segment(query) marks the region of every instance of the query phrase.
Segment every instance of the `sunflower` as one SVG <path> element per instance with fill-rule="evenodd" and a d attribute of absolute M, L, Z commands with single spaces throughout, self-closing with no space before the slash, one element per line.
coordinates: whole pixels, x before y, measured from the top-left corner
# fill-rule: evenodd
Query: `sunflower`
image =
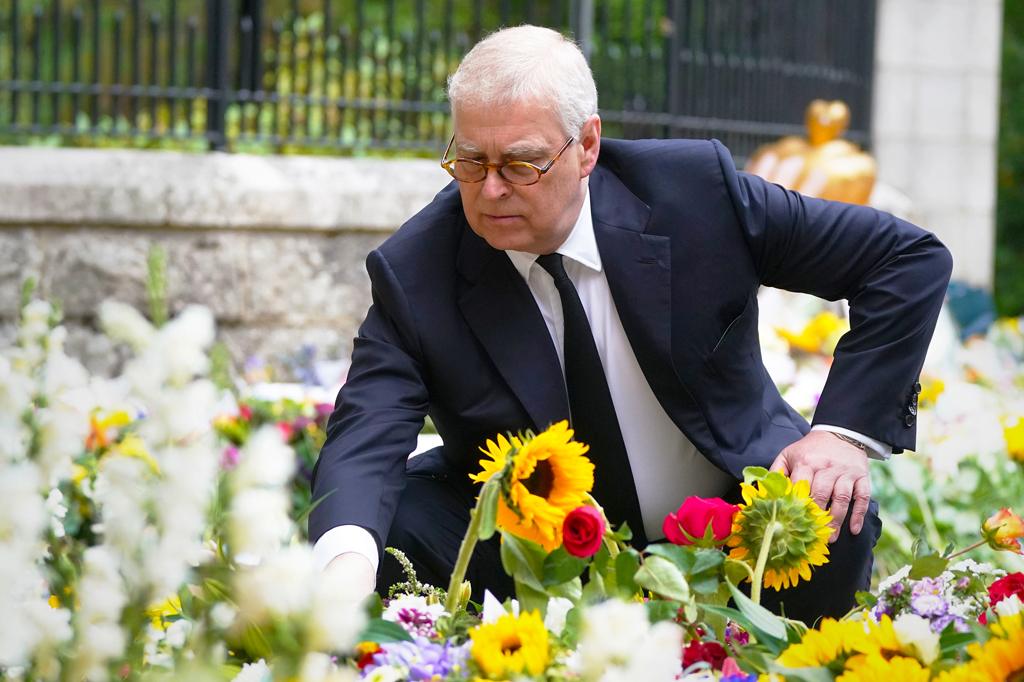
<path fill-rule="evenodd" d="M 505 614 L 492 623 L 480 625 L 470 630 L 469 635 L 472 642 L 471 655 L 485 677 L 489 679 L 504 679 L 523 674 L 536 676 L 544 672 L 550 661 L 548 634 L 539 612 L 532 611 L 521 615 Z"/>
<path fill-rule="evenodd" d="M 931 676 L 930 669 L 921 665 L 917 659 L 903 656 L 894 656 L 890 658 L 877 654 L 872 654 L 859 659 L 857 666 L 852 666 L 845 672 L 837 678 L 837 682 L 876 682 L 880 680 L 897 680 L 901 682 L 928 682 Z"/>
<path fill-rule="evenodd" d="M 939 682 L 1021 682 L 1024 678 L 1024 614 L 1018 614 L 1003 617 L 991 627 L 994 636 L 985 644 L 975 643 L 968 646 L 967 651 L 971 659 L 967 664 L 945 672 L 937 678 Z"/>
<path fill-rule="evenodd" d="M 753 563 L 758 558 L 763 540 L 770 534 L 770 541 L 764 573 L 764 585 L 779 590 L 796 585 L 801 579 L 810 580 L 812 567 L 827 564 L 829 551 L 827 541 L 831 534 L 830 515 L 818 506 L 809 495 L 809 483 L 803 480 L 794 482 L 780 473 L 772 472 L 755 479 L 756 487 L 745 481 L 741 486 L 744 503 L 734 518 L 733 533 L 727 544 L 731 549 L 728 557 Z"/>
<path fill-rule="evenodd" d="M 569 512 L 584 504 L 594 481 L 594 465 L 584 455 L 589 449 L 587 445 L 572 440 L 573 432 L 566 421 L 560 421 L 536 436 L 510 437 L 498 436 L 496 441 L 489 440 L 481 451 L 490 458 L 480 460 L 481 472 L 470 476 L 473 481 L 483 483 L 498 475 L 503 477 L 498 505 L 497 522 L 499 528 L 519 537 L 536 542 L 550 552 L 562 544 L 562 523 Z"/>
<path fill-rule="evenodd" d="M 848 658 L 860 654 L 868 645 L 868 633 L 863 623 L 854 621 L 839 621 L 829 618 L 824 618 L 818 628 L 807 631 L 800 642 L 792 644 L 784 650 L 777 660 L 779 664 L 788 668 L 829 667 L 834 672 L 842 671 Z"/>

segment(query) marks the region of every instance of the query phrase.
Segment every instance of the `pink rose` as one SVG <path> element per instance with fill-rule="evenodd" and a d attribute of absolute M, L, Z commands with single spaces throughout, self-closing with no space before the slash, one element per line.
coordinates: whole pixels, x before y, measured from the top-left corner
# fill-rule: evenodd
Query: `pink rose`
<path fill-rule="evenodd" d="M 677 511 L 666 516 L 663 525 L 663 531 L 667 539 L 674 544 L 681 545 L 699 544 L 705 546 L 722 545 L 732 532 L 732 520 L 739 507 L 729 504 L 719 498 L 702 498 L 693 496 L 686 499 Z M 707 537 L 710 525 L 711 535 Z"/>
<path fill-rule="evenodd" d="M 600 511 L 590 506 L 581 506 L 568 513 L 563 524 L 563 546 L 570 555 L 581 558 L 588 558 L 592 556 L 600 549 L 605 529 L 605 524 Z"/>

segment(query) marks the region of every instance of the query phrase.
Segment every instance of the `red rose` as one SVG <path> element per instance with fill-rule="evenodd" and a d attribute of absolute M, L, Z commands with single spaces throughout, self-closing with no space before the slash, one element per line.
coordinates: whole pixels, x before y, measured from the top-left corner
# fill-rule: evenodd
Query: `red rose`
<path fill-rule="evenodd" d="M 566 550 L 570 555 L 582 558 L 588 558 L 592 556 L 600 549 L 605 529 L 605 524 L 600 511 L 593 507 L 587 506 L 581 506 L 568 513 L 563 524 L 563 544 Z"/>
<path fill-rule="evenodd" d="M 988 591 L 990 599 L 990 606 L 994 607 L 999 602 L 1015 594 L 1024 602 L 1024 573 L 1018 572 L 1007 575 L 992 583 Z"/>
<path fill-rule="evenodd" d="M 708 662 L 714 671 L 721 669 L 723 663 L 727 657 L 727 653 L 722 645 L 717 642 L 712 641 L 706 642 L 698 640 L 693 640 L 684 647 L 682 661 L 684 669 L 698 662 Z"/>
<path fill-rule="evenodd" d="M 663 525 L 663 531 L 667 539 L 674 544 L 680 545 L 701 544 L 719 545 L 727 539 L 732 530 L 732 518 L 739 508 L 735 505 L 729 504 L 719 498 L 702 498 L 694 496 L 686 499 L 677 511 L 666 516 Z M 707 535 L 709 524 L 711 528 L 710 543 L 699 542 Z"/>

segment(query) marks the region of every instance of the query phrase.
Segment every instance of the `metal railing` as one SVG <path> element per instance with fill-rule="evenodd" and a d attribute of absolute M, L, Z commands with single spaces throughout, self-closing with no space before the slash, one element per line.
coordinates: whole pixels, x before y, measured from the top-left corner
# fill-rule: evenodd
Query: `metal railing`
<path fill-rule="evenodd" d="M 876 0 L 476 0 L 467 3 L 450 0 L 82 0 L 0 0 L 0 142 L 14 143 L 50 137 L 64 144 L 111 144 L 279 152 L 357 153 L 371 148 L 437 153 L 446 140 L 450 124 L 444 90 L 447 76 L 476 39 L 499 26 L 539 22 L 575 36 L 590 59 L 598 85 L 606 135 L 626 137 L 719 137 L 741 157 L 763 142 L 803 131 L 803 110 L 812 98 L 843 98 L 851 107 L 853 127 L 847 137 L 868 144 Z"/>

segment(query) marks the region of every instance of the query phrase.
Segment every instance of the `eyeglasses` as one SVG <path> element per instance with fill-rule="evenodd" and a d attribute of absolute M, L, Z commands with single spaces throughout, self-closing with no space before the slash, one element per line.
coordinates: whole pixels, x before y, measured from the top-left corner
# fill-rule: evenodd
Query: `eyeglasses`
<path fill-rule="evenodd" d="M 503 179 L 511 184 L 524 186 L 537 183 L 559 158 L 575 138 L 569 137 L 551 160 L 541 167 L 525 161 L 511 161 L 503 163 L 493 163 L 461 158 L 446 160 L 449 152 L 454 142 L 454 133 L 442 157 L 441 166 L 455 179 L 460 182 L 475 183 L 484 181 L 490 168 L 494 168 Z"/>

